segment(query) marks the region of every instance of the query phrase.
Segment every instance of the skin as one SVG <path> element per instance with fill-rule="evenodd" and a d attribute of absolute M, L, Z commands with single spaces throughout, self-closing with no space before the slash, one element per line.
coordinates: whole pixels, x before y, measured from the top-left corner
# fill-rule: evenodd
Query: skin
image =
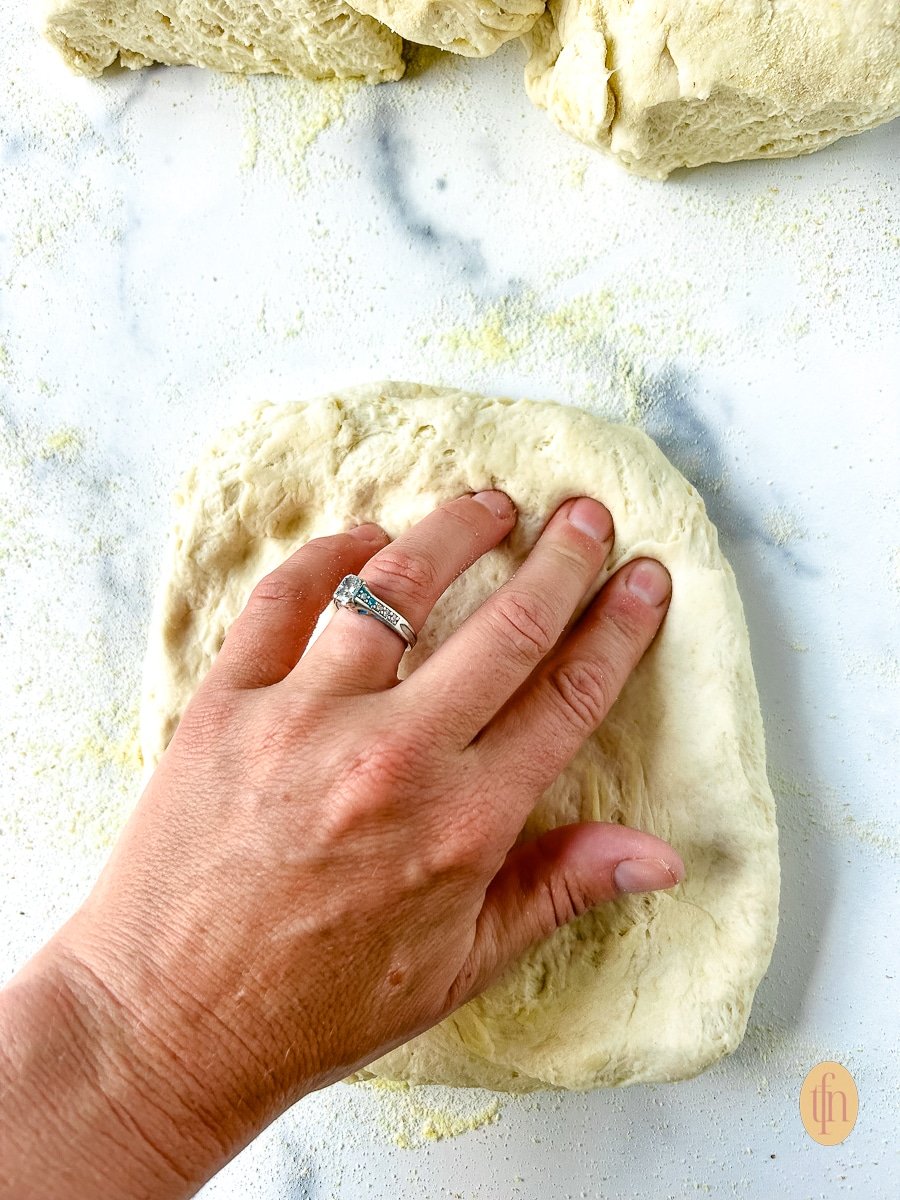
<path fill-rule="evenodd" d="M 613 576 L 572 628 L 570 619 L 611 552 L 614 531 L 608 510 L 589 497 L 564 502 L 519 571 L 410 677 L 397 683 L 402 639 L 379 623 L 341 610 L 304 654 L 316 621 L 343 575 L 356 572 L 418 630 L 449 583 L 512 530 L 517 514 L 504 493 L 488 492 L 446 503 L 394 542 L 373 524 L 308 544 L 258 585 L 190 706 L 92 893 L 76 914 L 0 994 L 0 1197 L 21 1199 L 110 1197 L 170 1200 L 191 1195 L 284 1109 L 433 1025 L 495 980 L 527 948 L 591 907 L 627 892 L 675 886 L 684 868 L 673 847 L 645 832 L 597 823 L 571 825 L 518 845 L 520 831 L 539 797 L 605 715 L 663 621 L 672 584 L 660 564 L 637 559 Z"/>

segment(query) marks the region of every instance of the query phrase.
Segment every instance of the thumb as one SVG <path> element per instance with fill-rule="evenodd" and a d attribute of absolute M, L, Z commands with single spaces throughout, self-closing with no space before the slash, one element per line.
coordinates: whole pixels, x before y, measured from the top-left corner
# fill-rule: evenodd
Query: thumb
<path fill-rule="evenodd" d="M 487 890 L 477 924 L 473 947 L 451 991 L 453 1008 L 485 989 L 508 965 L 533 945 L 597 904 L 626 894 L 672 888 L 685 876 L 682 860 L 669 844 L 655 836 L 615 824 L 592 822 L 559 827 L 512 849 Z"/>

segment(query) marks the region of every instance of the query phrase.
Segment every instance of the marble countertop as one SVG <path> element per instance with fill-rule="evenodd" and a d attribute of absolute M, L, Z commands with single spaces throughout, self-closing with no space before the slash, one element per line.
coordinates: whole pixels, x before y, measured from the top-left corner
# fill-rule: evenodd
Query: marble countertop
<path fill-rule="evenodd" d="M 521 50 L 512 44 L 486 63 L 423 55 L 403 83 L 368 90 L 267 79 L 239 82 L 192 70 L 159 70 L 90 82 L 70 77 L 9 0 L 0 3 L 0 503 L 0 976 L 6 978 L 84 896 L 136 794 L 135 708 L 146 624 L 175 481 L 203 445 L 257 401 L 306 395 L 390 376 L 577 403 L 644 426 L 704 494 L 737 574 L 750 626 L 782 833 L 783 898 L 779 940 L 741 1049 L 701 1077 L 680 1085 L 519 1099 L 337 1088 L 299 1104 L 205 1190 L 209 1198 L 481 1198 L 846 1197 L 874 1200 L 896 1194 L 899 955 L 896 929 L 900 848 L 897 741 L 900 568 L 897 498 L 900 422 L 900 121 L 802 160 L 709 168 L 659 184 L 631 178 L 557 131 L 523 96 Z M 824 1150 L 806 1136 L 797 1111 L 804 1075 L 821 1059 L 836 1059 L 852 1069 L 862 1101 L 858 1126 L 843 1146 Z"/>

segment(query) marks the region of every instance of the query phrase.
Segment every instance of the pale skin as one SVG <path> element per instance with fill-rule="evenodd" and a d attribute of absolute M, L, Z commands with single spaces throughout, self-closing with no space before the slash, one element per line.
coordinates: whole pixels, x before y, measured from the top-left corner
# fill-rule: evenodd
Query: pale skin
<path fill-rule="evenodd" d="M 511 532 L 518 516 L 507 496 L 497 491 L 457 497 L 392 542 L 373 524 L 309 543 L 258 585 L 190 706 L 87 902 L 0 993 L 0 1192 L 4 1200 L 87 1200 L 98 1196 L 166 1200 L 190 1196 L 282 1111 L 436 1023 L 494 981 L 524 950 L 588 909 L 625 893 L 673 887 L 685 870 L 674 848 L 646 832 L 598 823 L 571 825 L 517 845 L 524 822 L 540 796 L 606 714 L 664 620 L 672 585 L 662 565 L 642 558 L 619 569 L 573 625 L 572 616 L 611 553 L 615 530 L 601 503 L 582 496 L 560 506 L 521 569 L 413 674 L 397 683 L 403 640 L 376 621 L 340 611 L 304 654 L 319 615 L 343 575 L 354 572 L 419 630 L 448 583 Z"/>

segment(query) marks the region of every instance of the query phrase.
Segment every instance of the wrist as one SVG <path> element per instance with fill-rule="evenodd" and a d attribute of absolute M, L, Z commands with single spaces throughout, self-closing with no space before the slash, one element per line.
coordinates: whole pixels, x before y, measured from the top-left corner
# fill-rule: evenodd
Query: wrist
<path fill-rule="evenodd" d="M 101 1004 L 88 997 L 63 956 L 51 942 L 0 992 L 0 1156 L 7 1168 L 0 1196 L 37 1198 L 66 1194 L 77 1200 L 102 1193 L 127 1180 L 139 1181 L 147 1195 L 176 1195 L 172 1167 L 160 1162 L 143 1131 L 142 1108 L 134 1099 L 135 1083 L 126 1079 L 120 1059 L 121 1030 L 116 1029 L 108 999 Z"/>
<path fill-rule="evenodd" d="M 11 1165 L 11 1196 L 34 1198 L 64 1195 L 73 1200 L 100 1194 L 166 1198 L 189 1196 L 246 1143 L 263 1123 L 244 1094 L 229 1095 L 242 1072 L 230 1056 L 226 1038 L 216 1051 L 196 1012 L 181 998 L 166 993 L 162 981 L 145 978 L 136 990 L 126 987 L 124 974 L 107 960 L 100 969 L 79 944 L 77 917 L 0 994 L 0 1159 Z"/>

